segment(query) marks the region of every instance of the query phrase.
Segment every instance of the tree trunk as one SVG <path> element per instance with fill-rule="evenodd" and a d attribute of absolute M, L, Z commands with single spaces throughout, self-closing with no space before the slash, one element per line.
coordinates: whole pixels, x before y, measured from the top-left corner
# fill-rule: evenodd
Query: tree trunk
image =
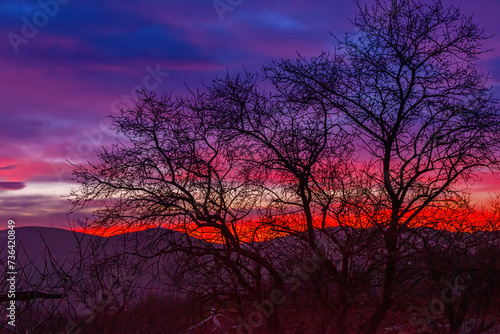
<path fill-rule="evenodd" d="M 362 332 L 368 334 L 374 334 L 384 319 L 392 304 L 392 298 L 394 290 L 394 284 L 397 262 L 396 256 L 397 250 L 398 233 L 397 230 L 397 223 L 393 219 L 387 232 L 385 240 L 387 252 L 386 266 L 385 270 L 382 296 L 377 306 L 376 311 L 372 314 L 363 327 Z"/>

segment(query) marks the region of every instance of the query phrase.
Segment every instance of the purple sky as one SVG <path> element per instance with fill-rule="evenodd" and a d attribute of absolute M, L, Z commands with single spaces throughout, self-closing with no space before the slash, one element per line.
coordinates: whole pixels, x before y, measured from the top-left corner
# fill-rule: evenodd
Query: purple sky
<path fill-rule="evenodd" d="M 353 1 L 282 1 L 275 3 L 259 0 L 219 0 L 223 4 L 231 4 L 224 13 L 217 13 L 213 0 L 162 1 L 158 0 L 110 0 L 106 1 L 58 0 L 25 1 L 3 0 L 0 4 L 0 57 L 2 72 L 0 79 L 0 216 L 6 225 L 7 219 L 15 219 L 19 226 L 36 225 L 67 227 L 66 213 L 71 207 L 64 197 L 77 185 L 71 181 L 71 167 L 65 160 L 77 163 L 95 160 L 94 150 L 115 139 L 106 129 L 106 116 L 134 100 L 130 93 L 143 84 L 155 90 L 185 93 L 184 83 L 195 88 L 217 75 L 242 71 L 244 66 L 251 71 L 259 70 L 262 65 L 281 58 L 295 58 L 297 51 L 308 57 L 333 48 L 334 41 L 329 32 L 339 35 L 352 28 L 349 19 L 353 17 L 355 7 Z M 500 10 L 500 3 L 491 0 L 457 1 L 464 12 L 472 14 L 493 37 L 485 43 L 485 48 L 496 48 L 481 60 L 484 71 L 491 74 L 495 87 L 500 78 L 500 23 L 496 16 Z M 486 174 L 474 187 L 474 197 L 484 198 L 500 189 L 500 182 Z"/>

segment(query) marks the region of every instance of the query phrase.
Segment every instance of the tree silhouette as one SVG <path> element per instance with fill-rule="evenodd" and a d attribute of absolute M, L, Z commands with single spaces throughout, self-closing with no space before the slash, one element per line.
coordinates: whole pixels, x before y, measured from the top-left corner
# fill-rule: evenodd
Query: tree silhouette
<path fill-rule="evenodd" d="M 290 285 L 284 274 L 291 255 L 268 246 L 264 239 L 286 237 L 275 243 L 295 247 L 304 257 L 311 256 L 320 260 L 316 293 L 325 295 L 333 318 L 329 327 L 339 334 L 354 330 L 375 334 L 398 298 L 397 292 L 410 278 L 402 273 L 408 253 L 407 231 L 415 226 L 427 211 L 448 207 L 463 197 L 460 187 L 476 173 L 488 169 L 495 171 L 498 167 L 500 113 L 487 80 L 476 68 L 485 34 L 472 19 L 453 7 L 445 8 L 439 0 L 428 5 L 416 0 L 377 1 L 370 7 L 359 5 L 354 25 L 357 31 L 339 40 L 334 56 L 324 53 L 311 59 L 282 60 L 264 68 L 264 85 L 259 86 L 259 76 L 246 72 L 242 76 L 217 78 L 205 90 L 193 92 L 187 97 L 160 96 L 144 91 L 134 108 L 113 117 L 115 129 L 124 140 L 99 152 L 100 163 L 76 168 L 75 174 L 82 187 L 71 197 L 76 209 L 97 204 L 94 225 L 100 228 L 165 228 L 169 230 L 147 244 L 148 256 L 184 253 L 180 274 L 207 278 L 198 288 L 207 301 L 217 300 L 217 308 L 242 309 L 268 301 L 273 290 L 288 291 Z M 275 332 L 281 329 L 279 306 L 275 303 L 263 326 Z M 360 328 L 350 323 L 353 314 L 357 314 Z M 432 227 L 440 228 L 437 219 Z"/>
<path fill-rule="evenodd" d="M 400 231 L 427 207 L 460 195 L 454 186 L 484 168 L 498 168 L 499 111 L 491 89 L 487 88 L 487 80 L 477 69 L 476 61 L 482 52 L 481 43 L 487 36 L 470 17 L 464 15 L 455 7 L 445 8 L 439 0 L 429 4 L 411 0 L 378 1 L 371 7 L 358 5 L 358 13 L 354 22 L 357 31 L 338 41 L 338 50 L 334 56 L 323 54 L 310 60 L 300 59 L 296 62 L 282 61 L 267 68 L 268 77 L 289 92 L 288 96 L 299 101 L 317 101 L 345 119 L 345 126 L 358 134 L 357 146 L 367 153 L 370 166 L 368 173 L 375 183 L 375 192 L 383 199 L 390 215 L 385 224 L 384 238 L 387 254 L 384 279 L 384 288 L 376 311 L 366 323 L 364 328 L 367 333 L 374 333 L 391 306 L 395 283 Z"/>
<path fill-rule="evenodd" d="M 166 96 L 156 99 L 156 95 L 143 92 L 143 96 L 133 110 L 122 110 L 122 114 L 114 118 L 117 130 L 129 140 L 110 149 L 105 149 L 99 154 L 101 164 L 87 168 L 81 166 L 75 173 L 83 185 L 75 195 L 74 202 L 76 206 L 84 206 L 93 200 L 102 203 L 96 214 L 95 226 L 103 227 L 138 228 L 158 227 L 167 228 L 166 232 L 157 235 L 148 243 L 153 249 L 147 250 L 148 256 L 182 253 L 187 253 L 204 263 L 206 271 L 218 279 L 234 280 L 238 286 L 237 290 L 241 296 L 247 295 L 250 301 L 262 302 L 269 292 L 265 288 L 262 275 L 268 275 L 276 287 L 283 284 L 281 276 L 262 252 L 257 252 L 251 245 L 259 239 L 255 229 L 248 229 L 243 225 L 262 200 L 261 191 L 255 187 L 254 183 L 237 177 L 240 172 L 240 162 L 234 156 L 238 143 L 226 139 L 224 131 L 218 131 L 209 126 L 203 114 L 186 107 L 185 101 Z M 219 284 L 217 291 L 213 289 L 208 299 L 235 295 L 231 285 Z M 269 327 L 277 327 L 277 311 L 269 317 Z M 200 289 L 209 292 L 208 286 L 197 284 Z M 162 248 L 156 238 L 168 243 Z M 216 275 L 222 268 L 226 270 L 227 274 Z M 171 231 L 184 232 L 172 235 Z M 205 242 L 193 239 L 193 235 Z M 201 264 L 192 264 L 197 268 Z"/>

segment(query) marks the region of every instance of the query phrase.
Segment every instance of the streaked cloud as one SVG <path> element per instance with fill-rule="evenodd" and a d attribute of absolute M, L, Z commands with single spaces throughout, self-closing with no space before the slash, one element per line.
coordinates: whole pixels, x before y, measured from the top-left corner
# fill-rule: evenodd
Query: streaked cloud
<path fill-rule="evenodd" d="M 24 182 L 0 182 L 0 190 L 19 190 L 25 188 L 25 186 L 26 186 Z"/>

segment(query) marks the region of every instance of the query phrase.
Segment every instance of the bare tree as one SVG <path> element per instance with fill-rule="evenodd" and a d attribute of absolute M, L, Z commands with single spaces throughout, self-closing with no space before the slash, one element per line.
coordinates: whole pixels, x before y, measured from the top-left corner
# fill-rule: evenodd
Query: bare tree
<path fill-rule="evenodd" d="M 354 136 L 345 130 L 343 120 L 326 105 L 316 99 L 297 100 L 290 96 L 290 91 L 277 84 L 270 93 L 260 88 L 257 75 L 247 73 L 233 78 L 228 76 L 214 80 L 205 92 L 196 94 L 189 107 L 203 114 L 212 128 L 225 134 L 227 140 L 240 143 L 235 155 L 242 166 L 240 175 L 243 179 L 258 186 L 262 193 L 265 206 L 260 212 L 263 229 L 278 236 L 294 236 L 307 252 L 317 254 L 336 293 L 328 294 L 329 304 L 333 309 L 331 313 L 324 309 L 323 314 L 328 316 L 336 333 L 348 332 L 347 313 L 353 305 L 353 293 L 361 285 L 351 277 L 360 275 L 359 258 L 376 252 L 375 235 L 381 231 L 374 229 L 361 234 L 352 228 L 368 227 L 366 217 L 374 212 L 379 215 L 380 209 L 370 211 L 369 207 L 379 206 L 370 189 L 372 181 L 363 174 L 357 172 L 352 156 Z M 372 274 L 380 263 L 365 261 L 362 269 L 364 273 Z"/>
<path fill-rule="evenodd" d="M 158 97 L 143 91 L 143 96 L 133 110 L 122 110 L 122 114 L 114 118 L 116 130 L 126 138 L 126 142 L 115 145 L 111 150 L 105 149 L 99 154 L 101 161 L 99 165 L 78 168 L 75 175 L 83 185 L 73 198 L 76 209 L 95 202 L 101 205 L 95 212 L 96 218 L 93 225 L 102 228 L 113 227 L 142 229 L 153 227 L 166 229 L 148 242 L 149 249 L 143 245 L 135 254 L 151 257 L 169 254 L 186 253 L 199 262 L 195 267 L 204 264 L 206 270 L 196 285 L 198 289 L 208 291 L 210 278 L 233 280 L 237 286 L 237 291 L 241 298 L 259 302 L 267 298 L 266 282 L 270 279 L 275 287 L 283 284 L 281 276 L 274 267 L 269 258 L 254 249 L 252 245 L 257 239 L 256 229 L 248 228 L 244 223 L 251 220 L 255 208 L 260 206 L 262 191 L 254 186 L 253 182 L 237 178 L 239 163 L 234 156 L 236 142 L 228 141 L 222 132 L 209 127 L 203 115 L 186 107 L 183 100 L 167 96 Z M 233 285 L 219 284 L 217 289 L 210 290 L 209 299 L 220 298 L 224 301 L 235 294 Z M 265 322 L 269 328 L 278 328 L 278 314 L 276 309 Z M 225 273 L 218 276 L 218 268 L 224 268 Z"/>
<path fill-rule="evenodd" d="M 117 130 L 126 136 L 128 141 L 100 153 L 101 164 L 77 169 L 76 174 L 83 187 L 73 195 L 76 208 L 96 201 L 103 204 L 96 212 L 95 226 L 104 227 L 120 226 L 147 227 L 158 226 L 185 233 L 169 240 L 169 233 L 164 233 L 160 240 L 167 241 L 165 248 L 158 247 L 159 242 L 149 242 L 150 248 L 158 250 L 157 255 L 183 253 L 189 256 L 179 263 L 187 264 L 176 272 L 190 276 L 192 284 L 206 295 L 199 300 L 213 301 L 215 297 L 237 297 L 239 303 L 245 300 L 250 305 L 269 301 L 271 291 L 284 288 L 284 262 L 290 258 L 283 252 L 269 252 L 261 241 L 271 237 L 294 236 L 298 251 L 306 244 L 306 254 L 322 259 L 331 279 L 335 282 L 340 308 L 334 308 L 337 327 L 346 332 L 346 313 L 350 306 L 349 297 L 352 281 L 348 281 L 360 251 L 372 244 L 352 231 L 353 224 L 340 218 L 346 216 L 347 198 L 360 197 L 353 186 L 358 180 L 346 171 L 351 170 L 349 136 L 339 125 L 337 118 L 329 114 L 327 109 L 291 101 L 278 91 L 271 94 L 259 89 L 256 76 L 246 73 L 244 77 L 218 79 L 202 93 L 193 94 L 190 99 L 174 99 L 169 96 L 157 97 L 146 92 L 133 110 L 122 110 L 122 115 L 114 118 Z M 273 304 L 273 311 L 267 313 L 267 326 L 277 331 L 279 327 L 279 305 Z M 342 257 L 340 269 L 334 259 L 337 253 Z M 349 203 L 355 210 L 362 205 Z M 340 226 L 340 230 L 331 230 L 334 225 Z M 195 236 L 204 242 L 196 241 L 190 236 Z M 227 299 L 221 300 L 229 308 Z"/>
<path fill-rule="evenodd" d="M 475 62 L 481 53 L 481 43 L 487 36 L 470 17 L 464 15 L 455 7 L 446 8 L 438 1 L 428 4 L 415 0 L 397 0 L 393 1 L 376 1 L 372 8 L 358 4 L 358 12 L 354 21 L 357 32 L 337 40 L 339 46 L 334 56 L 323 54 L 310 60 L 300 59 L 295 63 L 287 60 L 267 67 L 267 76 L 288 92 L 288 96 L 299 101 L 314 101 L 329 108 L 345 120 L 345 126 L 352 129 L 358 136 L 357 145 L 369 154 L 368 161 L 371 167 L 368 173 L 377 186 L 372 190 L 384 201 L 390 217 L 383 223 L 386 257 L 383 291 L 375 311 L 365 324 L 364 331 L 371 334 L 376 331 L 392 304 L 401 231 L 431 203 L 437 203 L 458 195 L 456 185 L 481 169 L 498 167 L 499 129 L 499 112 L 491 90 L 487 88 L 487 81 L 478 70 Z"/>

